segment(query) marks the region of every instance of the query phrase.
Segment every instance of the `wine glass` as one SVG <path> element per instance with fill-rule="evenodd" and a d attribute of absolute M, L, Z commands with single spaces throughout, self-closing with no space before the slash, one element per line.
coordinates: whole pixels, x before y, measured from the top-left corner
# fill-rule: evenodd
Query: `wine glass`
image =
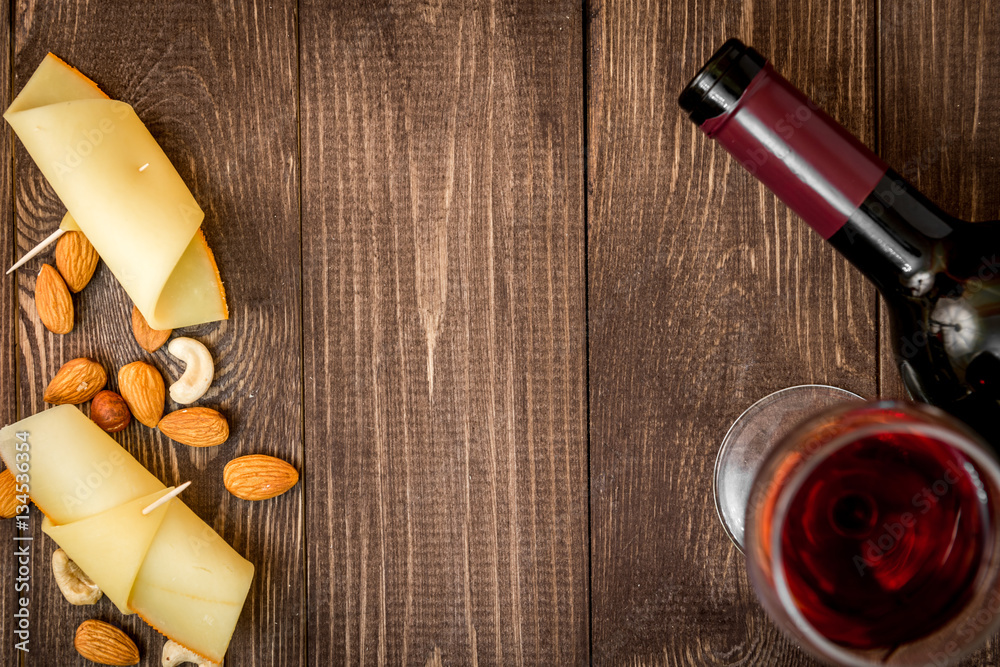
<path fill-rule="evenodd" d="M 738 548 L 743 552 L 744 526 L 748 501 L 755 476 L 765 456 L 780 439 L 806 418 L 823 409 L 850 401 L 862 401 L 862 397 L 843 389 L 825 385 L 810 384 L 790 387 L 775 392 L 759 400 L 741 414 L 729 429 L 721 444 L 714 469 L 714 494 L 717 512 L 727 534 Z"/>
<path fill-rule="evenodd" d="M 817 657 L 840 665 L 949 665 L 981 645 L 1000 625 L 1000 466 L 993 452 L 969 429 L 936 408 L 902 401 L 842 401 L 791 428 L 766 454 L 756 472 L 748 500 L 743 543 L 749 574 L 762 605 L 778 625 Z"/>

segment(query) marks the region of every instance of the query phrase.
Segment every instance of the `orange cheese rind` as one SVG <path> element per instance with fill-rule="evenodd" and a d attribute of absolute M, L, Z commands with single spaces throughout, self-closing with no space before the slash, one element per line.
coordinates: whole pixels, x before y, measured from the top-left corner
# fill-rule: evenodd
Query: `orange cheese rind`
<path fill-rule="evenodd" d="M 100 88 L 93 80 L 83 74 L 76 68 L 64 61 L 63 59 L 51 52 L 47 52 L 46 58 L 50 58 L 57 62 L 62 66 L 68 69 L 72 73 L 94 88 L 94 90 L 107 99 L 111 98 L 105 93 Z"/>
<path fill-rule="evenodd" d="M 180 645 L 203 660 L 209 662 L 221 662 L 221 657 L 215 661 L 212 658 L 178 642 L 156 626 L 154 622 L 147 618 L 130 606 L 129 609 L 133 613 L 150 627 L 163 637 Z"/>
<path fill-rule="evenodd" d="M 221 298 L 224 315 L 221 319 L 225 320 L 229 319 L 229 308 L 225 288 L 220 274 L 215 256 L 208 243 L 203 230 L 199 229 L 197 235 L 200 240 L 211 266 L 216 282 L 216 286 Z"/>

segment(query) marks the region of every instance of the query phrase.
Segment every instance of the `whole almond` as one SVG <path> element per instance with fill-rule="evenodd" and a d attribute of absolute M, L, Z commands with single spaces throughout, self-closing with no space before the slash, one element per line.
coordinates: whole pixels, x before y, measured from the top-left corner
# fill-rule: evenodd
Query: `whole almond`
<path fill-rule="evenodd" d="M 299 476 L 297 470 L 285 461 L 266 455 L 248 455 L 231 460 L 224 468 L 224 485 L 231 494 L 242 499 L 254 501 L 268 499 L 282 494 L 296 485 Z"/>
<path fill-rule="evenodd" d="M 90 418 L 107 433 L 115 433 L 125 429 L 131 421 L 131 414 L 125 400 L 118 394 L 109 390 L 104 390 L 97 393 L 92 400 L 90 410 Z"/>
<path fill-rule="evenodd" d="M 55 404 L 81 404 L 93 398 L 105 385 L 107 381 L 107 375 L 103 367 L 95 361 L 85 358 L 77 358 L 65 363 L 59 370 L 44 391 L 43 400 L 48 403 Z"/>
<path fill-rule="evenodd" d="M 74 641 L 74 645 L 79 654 L 88 660 L 101 664 L 122 667 L 137 664 L 139 660 L 139 652 L 135 643 L 123 631 L 112 625 L 98 620 L 91 619 L 83 622 L 77 629 Z"/>
<path fill-rule="evenodd" d="M 82 232 L 70 231 L 62 235 L 57 244 L 55 252 L 56 265 L 71 292 L 76 293 L 82 290 L 90 281 L 96 269 L 100 258 L 93 246 Z"/>
<path fill-rule="evenodd" d="M 40 320 L 47 329 L 56 334 L 67 334 L 72 331 L 74 324 L 74 309 L 72 300 L 68 287 L 59 272 L 50 265 L 44 264 L 41 269 L 35 282 L 35 305 Z"/>
<path fill-rule="evenodd" d="M 156 368 L 146 362 L 136 361 L 122 367 L 118 373 L 118 388 L 120 393 L 125 400 L 134 417 L 141 423 L 150 427 L 155 427 L 159 421 L 163 412 L 165 399 L 165 385 L 161 374 Z"/>
<path fill-rule="evenodd" d="M 10 469 L 5 469 L 0 474 L 0 517 L 5 518 L 12 518 L 18 513 L 18 507 L 24 503 L 19 502 L 16 486 L 16 481 Z"/>
<path fill-rule="evenodd" d="M 172 330 L 160 330 L 152 329 L 147 322 L 142 314 L 134 304 L 131 317 L 133 333 L 136 340 L 143 349 L 151 353 L 155 351 L 165 343 L 170 337 Z"/>
<path fill-rule="evenodd" d="M 158 424 L 158 428 L 171 439 L 186 445 L 197 447 L 207 447 L 214 446 L 224 443 L 229 437 L 229 426 L 225 417 L 216 410 L 202 407 L 194 407 L 175 411 L 163 417 Z"/>

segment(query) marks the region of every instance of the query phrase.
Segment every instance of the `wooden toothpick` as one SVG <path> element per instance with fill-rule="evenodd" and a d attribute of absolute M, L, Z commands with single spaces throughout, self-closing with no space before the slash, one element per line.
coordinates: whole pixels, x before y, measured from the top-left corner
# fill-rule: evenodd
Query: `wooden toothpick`
<path fill-rule="evenodd" d="M 189 486 L 193 482 L 189 481 L 180 485 L 168 493 L 158 499 L 143 509 L 141 514 L 147 515 L 160 506 L 177 496 Z"/>
<path fill-rule="evenodd" d="M 66 230 L 59 228 L 44 240 L 28 252 L 9 269 L 7 270 L 6 275 L 8 275 L 24 264 L 43 250 L 50 245 L 55 242 L 64 234 Z"/>

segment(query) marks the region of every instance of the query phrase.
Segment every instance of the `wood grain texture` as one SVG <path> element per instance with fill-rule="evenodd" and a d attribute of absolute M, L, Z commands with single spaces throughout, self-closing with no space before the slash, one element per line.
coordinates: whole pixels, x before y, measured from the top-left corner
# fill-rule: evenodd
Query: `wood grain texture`
<path fill-rule="evenodd" d="M 586 664 L 588 660 L 588 570 L 584 283 L 582 17 L 578 2 L 438 2 L 348 2 L 331 16 L 322 2 L 304 1 L 300 9 L 303 219 L 311 234 L 303 250 L 304 347 L 310 664 Z"/>
<path fill-rule="evenodd" d="M 927 196 L 951 214 L 970 221 L 1000 220 L 1000 169 L 996 160 L 1000 152 L 1000 91 L 993 83 L 1000 75 L 1000 18 L 993 3 L 977 0 L 955 4 L 934 0 L 906 0 L 881 4 L 879 47 L 878 51 L 880 148 L 882 157 Z M 893 358 L 888 320 L 882 308 L 880 389 L 885 396 L 901 396 L 905 394 Z M 996 639 L 963 664 L 967 666 L 1000 664 L 1000 643 Z"/>
<path fill-rule="evenodd" d="M 50 49 L 136 108 L 207 212 L 204 226 L 226 280 L 233 320 L 187 331 L 208 344 L 218 360 L 216 385 L 202 403 L 224 410 L 234 427 L 229 444 L 193 451 L 135 423 L 118 439 L 166 483 L 195 480 L 185 500 L 258 568 L 227 665 L 427 664 L 766 665 L 814 665 L 764 616 L 745 574 L 743 558 L 728 542 L 714 513 L 711 476 L 718 444 L 732 420 L 757 398 L 788 385 L 819 381 L 867 395 L 901 393 L 872 288 L 798 219 L 681 114 L 675 101 L 683 85 L 726 36 L 740 36 L 946 210 L 970 219 L 1000 218 L 997 148 L 1000 17 L 988 2 L 821 0 L 730 2 L 719 0 L 536 0 L 296 1 L 111 3 L 19 1 L 0 5 L 4 107 Z M 128 299 L 104 266 L 76 300 L 77 329 L 63 338 L 44 331 L 33 309 L 34 275 L 47 256 L 28 265 L 0 296 L 4 423 L 42 409 L 41 391 L 63 361 L 93 355 L 110 371 L 143 357 L 174 379 L 181 369 L 163 350 L 148 356 L 131 340 Z M 72 629 L 87 617 L 112 620 L 138 640 L 145 664 L 157 664 L 162 638 L 135 618 L 122 619 L 106 600 L 94 608 L 71 608 L 52 583 L 48 562 L 54 544 L 35 530 L 31 656 L 15 656 L 11 640 L 0 642 L 2 664 L 73 664 Z M 14 187 L 0 205 L 2 253 L 18 256 L 54 229 L 64 210 L 49 186 L 8 131 L 0 180 Z M 257 505 L 233 499 L 222 489 L 221 469 L 232 457 L 252 453 L 278 455 L 302 470 L 299 488 Z M 996 643 L 963 664 L 972 667 L 1000 662 Z M 15 596 L 11 585 L 0 597 L 0 612 L 8 619 Z M 13 576 L 13 559 L 0 557 L 0 581 Z M 15 528 L 3 521 L 0 536 L 9 543 Z"/>
<path fill-rule="evenodd" d="M 223 446 L 197 450 L 174 442 L 134 421 L 117 439 L 164 483 L 195 482 L 183 500 L 256 566 L 253 588 L 230 647 L 227 665 L 299 664 L 303 658 L 302 606 L 303 552 L 300 489 L 256 505 L 231 497 L 222 486 L 222 468 L 231 457 L 263 452 L 302 465 L 300 329 L 296 23 L 294 3 L 161 3 L 153 10 L 140 3 L 47 3 L 24 0 L 15 5 L 13 87 L 19 90 L 48 50 L 57 54 L 95 80 L 112 97 L 130 103 L 164 149 L 207 214 L 203 226 L 225 279 L 231 311 L 230 321 L 178 331 L 204 341 L 216 359 L 216 382 L 199 404 L 218 408 L 229 417 L 233 435 Z M 39 324 L 33 304 L 34 275 L 45 258 L 32 261 L 18 277 L 20 365 L 19 411 L 23 416 L 43 409 L 41 391 L 64 360 L 87 355 L 102 363 L 112 378 L 123 364 L 143 358 L 158 366 L 170 383 L 182 369 L 162 348 L 150 356 L 132 338 L 129 299 L 103 264 L 90 285 L 76 297 L 77 327 L 67 336 L 54 336 Z M 163 638 L 134 616 L 123 619 L 106 599 L 94 607 L 71 608 L 54 585 L 47 562 L 55 545 L 36 530 L 32 608 L 34 615 L 29 665 L 68 664 L 77 657 L 72 647 L 73 629 L 84 619 L 95 616 L 119 625 L 138 641 L 144 664 L 158 664 Z M 64 208 L 20 144 L 15 152 L 18 247 L 22 252 L 56 228 Z"/>
<path fill-rule="evenodd" d="M 755 400 L 787 385 L 828 382 L 870 397 L 875 392 L 875 293 L 854 270 L 681 113 L 676 100 L 683 86 L 726 38 L 735 35 L 770 57 L 778 69 L 868 144 L 874 139 L 873 4 L 852 0 L 734 3 L 677 0 L 657 3 L 594 0 L 589 6 L 589 289 L 593 659 L 595 665 L 797 665 L 812 664 L 762 613 L 746 576 L 742 555 L 730 544 L 717 519 L 712 496 L 712 472 L 718 445 L 732 421 Z"/>

